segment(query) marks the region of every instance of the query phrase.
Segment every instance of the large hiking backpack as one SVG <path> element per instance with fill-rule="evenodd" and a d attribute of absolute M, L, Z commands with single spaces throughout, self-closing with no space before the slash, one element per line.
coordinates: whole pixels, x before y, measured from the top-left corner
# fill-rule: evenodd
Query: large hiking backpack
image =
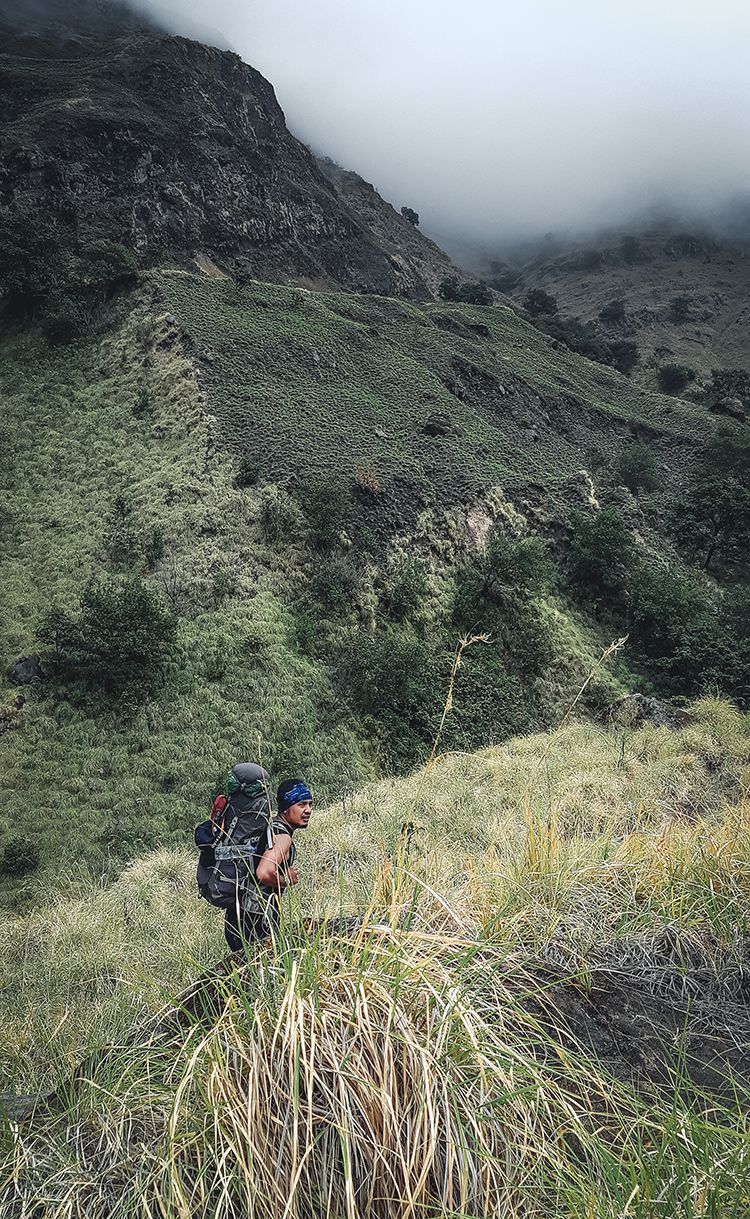
<path fill-rule="evenodd" d="M 261 767 L 253 763 L 238 763 L 230 774 L 225 793 L 214 798 L 210 818 L 196 827 L 194 837 L 200 853 L 197 871 L 198 894 L 214 906 L 226 908 L 236 904 L 240 890 L 254 877 L 257 861 L 267 848 L 273 845 L 272 818 L 268 786 L 269 776 Z"/>

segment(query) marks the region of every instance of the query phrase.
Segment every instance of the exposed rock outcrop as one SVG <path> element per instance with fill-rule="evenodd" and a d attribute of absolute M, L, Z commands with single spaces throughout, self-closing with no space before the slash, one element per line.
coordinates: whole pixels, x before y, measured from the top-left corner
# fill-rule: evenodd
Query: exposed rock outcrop
<path fill-rule="evenodd" d="M 68 29 L 60 0 L 47 0 L 56 20 L 15 29 L 7 0 L 0 0 L 0 83 L 4 103 L 0 137 L 0 206 L 15 205 L 45 214 L 84 243 L 104 238 L 130 245 L 146 257 L 170 255 L 194 267 L 196 256 L 215 273 L 230 264 L 257 278 L 272 280 L 300 279 L 362 291 L 427 299 L 441 276 L 452 268 L 446 256 L 379 198 L 367 215 L 351 206 L 306 147 L 290 134 L 271 84 L 235 54 L 145 27 L 115 5 L 78 0 L 101 15 L 92 25 L 85 15 Z"/>

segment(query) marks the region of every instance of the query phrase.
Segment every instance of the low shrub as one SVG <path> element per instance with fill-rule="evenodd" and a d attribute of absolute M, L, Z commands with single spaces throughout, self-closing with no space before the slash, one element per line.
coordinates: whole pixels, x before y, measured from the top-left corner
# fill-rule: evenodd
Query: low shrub
<path fill-rule="evenodd" d="M 636 366 L 639 360 L 639 351 L 636 343 L 630 340 L 613 340 L 609 341 L 610 361 L 612 366 L 624 375 L 628 376 Z"/>
<path fill-rule="evenodd" d="M 603 306 L 598 315 L 599 319 L 606 323 L 614 325 L 620 325 L 626 321 L 626 312 L 624 299 L 614 299 Z"/>
<path fill-rule="evenodd" d="M 439 290 L 440 297 L 447 301 L 453 301 L 484 306 L 491 306 L 494 298 L 491 289 L 485 284 L 478 281 L 470 283 L 460 283 L 457 277 L 451 276 L 445 278 L 441 283 Z"/>
<path fill-rule="evenodd" d="M 671 362 L 663 365 L 658 370 L 657 377 L 660 388 L 666 393 L 671 394 L 679 393 L 691 382 L 695 380 L 697 375 L 694 369 L 687 366 Z"/>
<path fill-rule="evenodd" d="M 342 478 L 328 477 L 315 477 L 306 481 L 296 493 L 306 521 L 308 541 L 318 551 L 330 551 L 337 545 L 348 519 L 351 505 L 349 491 Z"/>
<path fill-rule="evenodd" d="M 427 580 L 424 565 L 415 556 L 403 555 L 392 564 L 385 577 L 383 597 L 384 608 L 387 616 L 396 622 L 402 622 L 413 617 L 424 603 L 427 592 Z"/>
<path fill-rule="evenodd" d="M 41 862 L 41 853 L 37 844 L 26 837 L 16 836 L 7 841 L 0 851 L 0 875 L 12 878 L 19 878 L 27 875 L 36 870 Z"/>
<path fill-rule="evenodd" d="M 622 484 L 635 493 L 641 490 L 652 490 L 658 485 L 658 468 L 656 460 L 650 448 L 644 442 L 634 441 L 619 456 L 616 466 L 617 474 Z"/>
<path fill-rule="evenodd" d="M 691 309 L 691 302 L 689 297 L 685 295 L 679 295 L 672 298 L 669 311 L 669 319 L 676 324 L 680 324 L 689 320 Z"/>
<path fill-rule="evenodd" d="M 348 555 L 332 555 L 318 562 L 311 584 L 313 594 L 326 611 L 335 615 L 340 615 L 354 608 L 361 585 L 361 576 L 355 561 Z"/>

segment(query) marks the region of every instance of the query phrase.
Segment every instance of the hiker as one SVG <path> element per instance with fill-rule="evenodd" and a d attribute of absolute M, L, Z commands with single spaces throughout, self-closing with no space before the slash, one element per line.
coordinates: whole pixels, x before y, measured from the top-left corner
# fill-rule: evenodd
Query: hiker
<path fill-rule="evenodd" d="M 231 951 L 240 951 L 244 941 L 264 939 L 277 930 L 279 921 L 281 897 L 287 887 L 298 884 L 298 871 L 294 864 L 296 853 L 293 837 L 295 830 L 308 827 L 313 808 L 313 799 L 308 787 L 303 780 L 287 780 L 279 786 L 277 794 L 277 812 L 271 823 L 272 842 L 256 860 L 254 875 L 249 877 L 239 895 L 239 900 L 225 911 L 225 937 Z"/>
<path fill-rule="evenodd" d="M 237 952 L 245 941 L 264 939 L 278 928 L 281 896 L 288 885 L 298 883 L 298 874 L 294 862 L 296 852 L 292 839 L 294 831 L 309 825 L 313 804 L 310 790 L 302 780 L 286 780 L 278 789 L 276 814 L 271 807 L 269 774 L 256 763 L 242 762 L 232 767 L 224 793 L 215 796 L 210 819 L 196 828 L 195 841 L 200 850 L 197 878 L 200 895 L 214 905 L 225 910 L 225 937 L 230 948 Z"/>

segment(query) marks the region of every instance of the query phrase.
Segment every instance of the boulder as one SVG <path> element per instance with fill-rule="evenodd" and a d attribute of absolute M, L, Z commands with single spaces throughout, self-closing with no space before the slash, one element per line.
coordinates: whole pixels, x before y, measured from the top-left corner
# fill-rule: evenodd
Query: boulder
<path fill-rule="evenodd" d="M 635 727 L 648 723 L 674 731 L 680 730 L 694 721 L 694 717 L 684 709 L 673 706 L 656 698 L 634 693 L 618 700 L 612 705 L 610 713 L 612 720 L 617 723 Z"/>
<path fill-rule="evenodd" d="M 17 685 L 28 685 L 40 681 L 44 675 L 40 656 L 36 654 L 18 659 L 11 668 L 8 675 L 11 682 Z"/>

